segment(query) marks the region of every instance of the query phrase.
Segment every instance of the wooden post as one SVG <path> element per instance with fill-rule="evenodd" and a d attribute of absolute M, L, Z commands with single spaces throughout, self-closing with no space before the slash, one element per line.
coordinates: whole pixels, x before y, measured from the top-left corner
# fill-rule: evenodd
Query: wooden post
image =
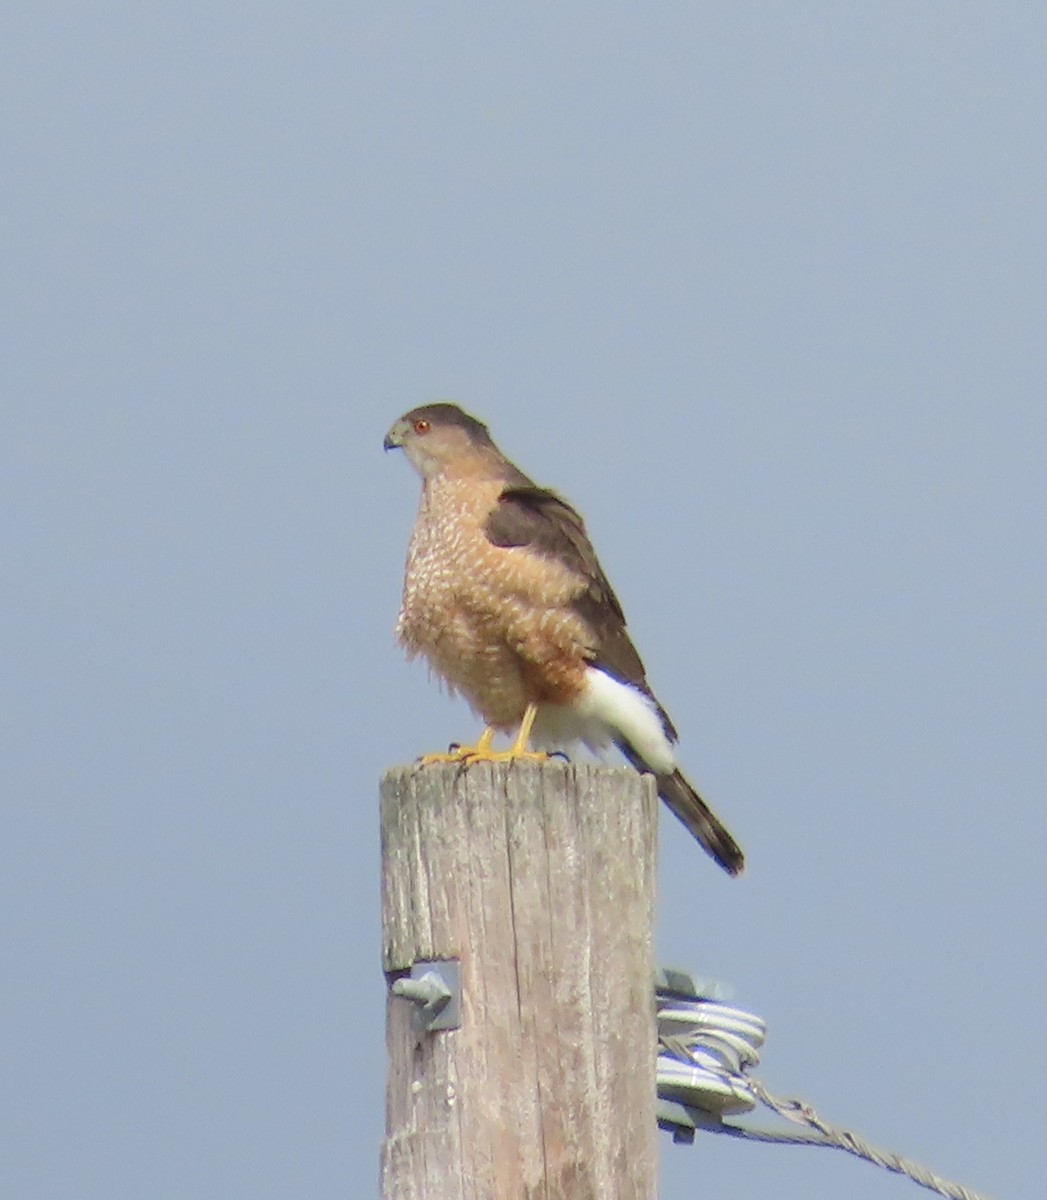
<path fill-rule="evenodd" d="M 462 982 L 461 1028 L 420 1034 L 412 1026 L 410 1001 L 390 995 L 387 1012 L 389 1064 L 386 1137 L 381 1156 L 382 1200 L 653 1200 L 657 1195 L 652 935 L 657 809 L 653 781 L 630 770 L 554 761 L 393 768 L 382 780 L 382 878 L 384 967 L 391 982 L 419 961 L 460 959 Z"/>

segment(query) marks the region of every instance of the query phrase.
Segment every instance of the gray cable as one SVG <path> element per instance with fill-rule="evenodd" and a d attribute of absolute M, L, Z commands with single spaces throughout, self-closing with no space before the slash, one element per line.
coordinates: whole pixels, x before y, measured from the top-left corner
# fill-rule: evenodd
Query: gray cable
<path fill-rule="evenodd" d="M 766 1027 L 760 1018 L 719 1002 L 724 992 L 720 986 L 696 981 L 684 971 L 661 971 L 656 981 L 659 1043 L 658 1068 L 659 1126 L 671 1131 L 676 1141 L 692 1141 L 697 1128 L 738 1138 L 771 1143 L 820 1146 L 840 1149 L 908 1179 L 951 1200 L 988 1200 L 987 1196 L 946 1180 L 910 1159 L 875 1147 L 855 1132 L 829 1124 L 806 1101 L 776 1098 L 762 1082 L 748 1074 L 749 1067 L 757 1065 Z M 724 1114 L 751 1111 L 758 1101 L 791 1123 L 807 1126 L 807 1132 L 758 1129 L 725 1121 Z"/>

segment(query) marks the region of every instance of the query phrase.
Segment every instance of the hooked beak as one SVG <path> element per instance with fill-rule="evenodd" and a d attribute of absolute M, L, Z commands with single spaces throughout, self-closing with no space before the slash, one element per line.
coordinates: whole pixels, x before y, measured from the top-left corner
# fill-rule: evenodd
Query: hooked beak
<path fill-rule="evenodd" d="M 407 427 L 405 421 L 399 420 L 393 425 L 385 436 L 383 443 L 383 447 L 385 451 L 402 447 Z"/>

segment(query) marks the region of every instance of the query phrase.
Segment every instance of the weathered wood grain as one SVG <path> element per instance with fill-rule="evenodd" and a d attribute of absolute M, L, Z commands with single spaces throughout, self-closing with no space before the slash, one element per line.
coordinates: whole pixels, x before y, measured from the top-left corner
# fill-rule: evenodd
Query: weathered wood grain
<path fill-rule="evenodd" d="M 460 959 L 464 995 L 461 1029 L 417 1036 L 410 1025 L 410 1003 L 390 996 L 387 1025 L 389 1060 L 387 1130 L 381 1161 L 382 1200 L 652 1200 L 656 1196 L 655 1043 L 652 989 L 652 939 L 657 801 L 651 781 L 629 770 L 555 762 L 416 766 L 391 770 L 382 781 L 383 966 L 390 978 L 424 959 Z"/>

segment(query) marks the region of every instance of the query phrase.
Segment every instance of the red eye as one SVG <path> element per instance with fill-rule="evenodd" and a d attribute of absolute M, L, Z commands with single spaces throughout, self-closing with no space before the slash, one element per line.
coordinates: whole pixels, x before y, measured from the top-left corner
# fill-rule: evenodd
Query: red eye
<path fill-rule="evenodd" d="M 419 419 L 414 422 L 413 428 L 416 434 L 423 435 L 430 430 L 430 423 L 424 419 Z"/>

